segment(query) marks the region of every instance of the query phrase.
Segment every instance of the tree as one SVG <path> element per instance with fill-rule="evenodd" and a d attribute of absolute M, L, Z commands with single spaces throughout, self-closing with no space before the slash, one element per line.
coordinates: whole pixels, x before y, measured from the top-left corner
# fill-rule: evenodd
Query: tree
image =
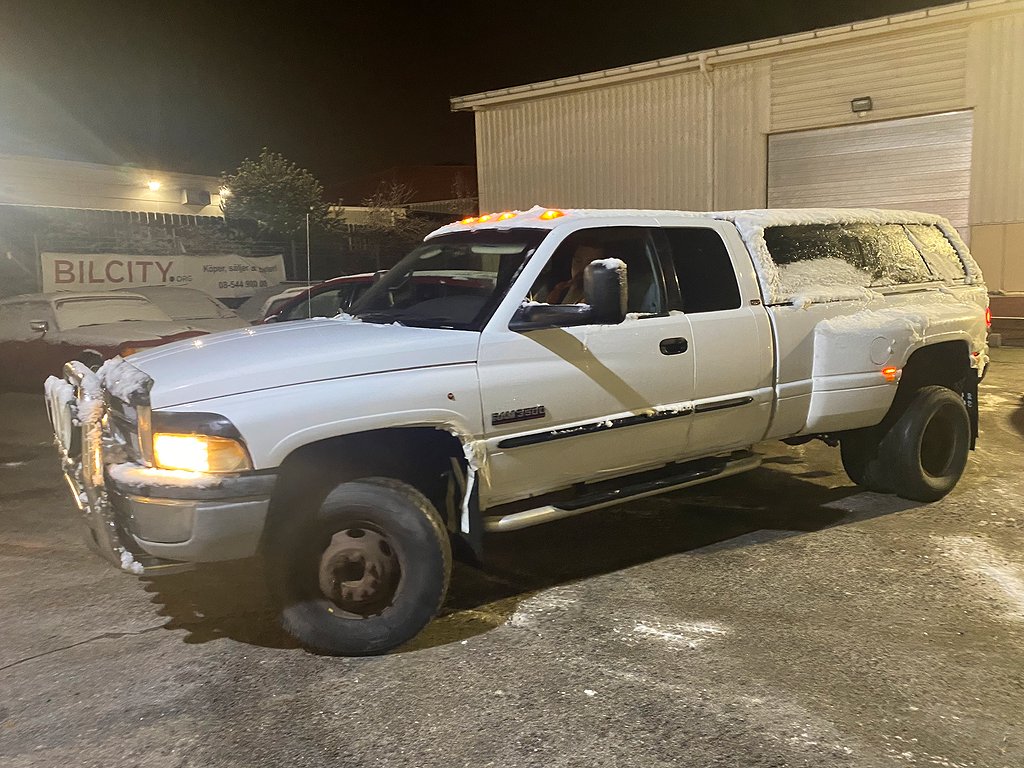
<path fill-rule="evenodd" d="M 324 227 L 327 217 L 328 205 L 323 201 L 323 187 L 309 171 L 302 169 L 279 154 L 263 148 L 258 159 L 245 159 L 234 172 L 221 174 L 222 185 L 230 192 L 220 203 L 226 219 L 248 219 L 257 222 L 262 230 L 292 237 L 305 229 L 308 213 L 310 224 Z"/>
<path fill-rule="evenodd" d="M 418 244 L 425 235 L 437 227 L 437 223 L 410 213 L 408 206 L 416 191 L 403 183 L 385 181 L 380 184 L 374 193 L 363 201 L 363 206 L 369 209 L 364 236 L 373 243 L 381 264 L 392 264 Z"/>

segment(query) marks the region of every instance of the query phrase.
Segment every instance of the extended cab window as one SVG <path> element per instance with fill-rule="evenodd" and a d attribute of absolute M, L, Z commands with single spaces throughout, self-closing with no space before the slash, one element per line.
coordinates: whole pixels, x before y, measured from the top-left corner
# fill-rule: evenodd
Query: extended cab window
<path fill-rule="evenodd" d="M 805 290 L 849 286 L 873 287 L 924 282 L 935 279 L 903 226 L 899 224 L 814 224 L 767 227 L 764 233 L 769 252 L 779 268 L 782 292 L 790 297 Z"/>
<path fill-rule="evenodd" d="M 936 277 L 945 280 L 963 280 L 966 276 L 964 266 L 956 250 L 939 227 L 934 225 L 908 225 L 906 228 L 915 244 L 918 248 L 929 267 Z"/>
<path fill-rule="evenodd" d="M 592 260 L 617 259 L 626 264 L 628 285 L 627 312 L 641 314 L 656 314 L 666 311 L 663 280 L 656 254 L 646 228 L 636 227 L 606 227 L 581 230 L 567 236 L 555 251 L 531 289 L 528 299 L 539 303 L 562 304 L 587 303 L 583 283 L 583 271 Z"/>
<path fill-rule="evenodd" d="M 739 308 L 741 299 L 734 268 L 725 244 L 717 231 L 701 227 L 662 228 L 667 239 L 682 300 L 682 310 L 689 314 Z"/>

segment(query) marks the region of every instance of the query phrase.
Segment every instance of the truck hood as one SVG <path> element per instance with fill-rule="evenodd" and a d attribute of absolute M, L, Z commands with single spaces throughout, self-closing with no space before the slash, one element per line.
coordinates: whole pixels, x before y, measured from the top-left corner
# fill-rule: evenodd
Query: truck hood
<path fill-rule="evenodd" d="M 472 362 L 476 360 L 479 337 L 475 332 L 373 324 L 352 320 L 314 319 L 238 329 L 176 342 L 130 356 L 126 361 L 155 380 L 150 399 L 154 408 L 170 407 L 230 395 L 303 383 L 415 368 Z"/>

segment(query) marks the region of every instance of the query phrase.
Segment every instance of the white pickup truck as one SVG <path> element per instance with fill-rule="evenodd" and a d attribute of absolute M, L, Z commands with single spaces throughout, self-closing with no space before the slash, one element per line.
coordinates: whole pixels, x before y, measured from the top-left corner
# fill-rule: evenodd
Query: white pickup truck
<path fill-rule="evenodd" d="M 921 501 L 938 500 L 956 485 L 977 435 L 977 384 L 987 364 L 987 293 L 977 266 L 954 228 L 936 215 L 873 210 L 701 212 L 534 209 L 474 217 L 441 228 L 374 284 L 348 315 L 223 332 L 108 361 L 95 374 L 77 362 L 47 383 L 47 405 L 70 488 L 91 525 L 95 545 L 126 570 L 151 575 L 188 564 L 263 556 L 280 599 L 283 626 L 310 649 L 333 654 L 372 654 L 391 649 L 416 635 L 439 610 L 448 587 L 453 549 L 479 554 L 484 534 L 500 533 L 723 477 L 759 466 L 756 444 L 769 440 L 803 441 L 818 438 L 840 447 L 844 466 L 855 484 Z"/>

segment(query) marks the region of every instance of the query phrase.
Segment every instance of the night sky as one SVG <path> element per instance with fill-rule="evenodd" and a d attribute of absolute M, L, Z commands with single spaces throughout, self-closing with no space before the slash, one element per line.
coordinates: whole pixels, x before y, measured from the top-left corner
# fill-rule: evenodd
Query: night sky
<path fill-rule="evenodd" d="M 0 151 L 218 175 L 268 145 L 329 183 L 399 165 L 474 162 L 472 114 L 450 112 L 447 98 L 936 5 L 928 0 L 719 0 L 715 2 L 535 3 L 512 4 L 445 2 L 410 4 L 211 2 L 63 2 L 59 0 L 0 1 Z"/>

